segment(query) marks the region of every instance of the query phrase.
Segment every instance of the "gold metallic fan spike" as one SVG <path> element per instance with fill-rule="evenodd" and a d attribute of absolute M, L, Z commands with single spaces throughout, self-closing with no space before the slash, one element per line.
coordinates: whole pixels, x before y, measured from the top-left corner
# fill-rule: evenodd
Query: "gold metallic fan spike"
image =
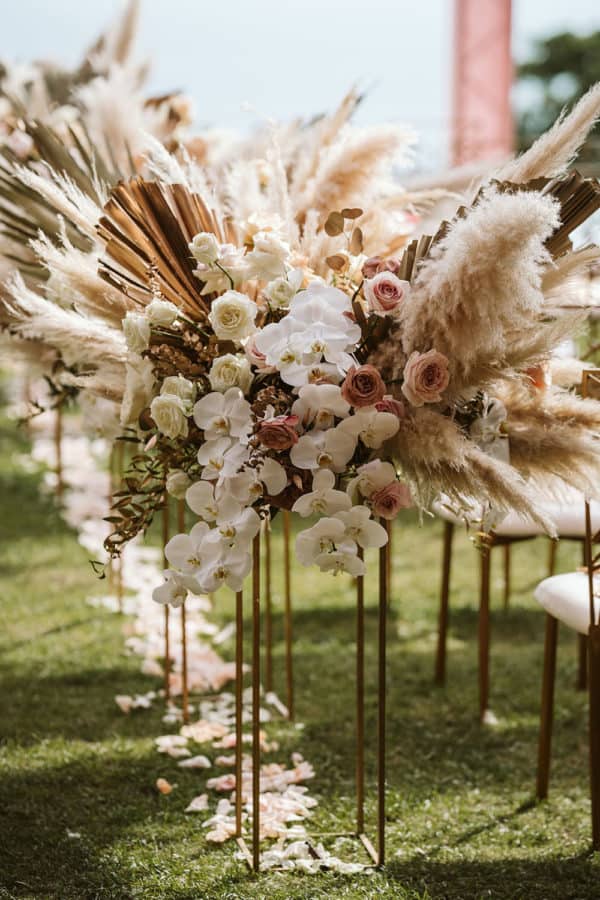
<path fill-rule="evenodd" d="M 135 301 L 145 304 L 149 302 L 159 289 L 161 296 L 179 306 L 196 318 L 204 319 L 210 306 L 201 293 L 203 283 L 194 275 L 195 263 L 188 246 L 195 234 L 202 231 L 213 231 L 221 242 L 224 237 L 223 229 L 200 196 L 191 192 L 181 184 L 169 185 L 137 177 L 118 184 L 111 193 L 98 226 L 98 234 L 107 247 L 100 264 L 100 275 Z"/>
<path fill-rule="evenodd" d="M 570 234 L 591 216 L 600 206 L 600 182 L 594 178 L 585 178 L 576 170 L 566 176 L 551 179 L 539 178 L 522 184 L 494 181 L 489 183 L 502 193 L 515 193 L 523 191 L 538 191 L 544 195 L 554 197 L 560 204 L 560 225 L 546 241 L 546 247 L 555 259 L 572 249 Z M 424 235 L 410 242 L 400 260 L 399 277 L 410 282 L 415 278 L 420 267 L 429 256 L 432 248 L 446 236 L 453 223 L 443 220 L 434 236 Z M 460 206 L 456 212 L 453 221 L 463 218 L 478 202 L 489 184 L 480 189 L 470 206 Z"/>

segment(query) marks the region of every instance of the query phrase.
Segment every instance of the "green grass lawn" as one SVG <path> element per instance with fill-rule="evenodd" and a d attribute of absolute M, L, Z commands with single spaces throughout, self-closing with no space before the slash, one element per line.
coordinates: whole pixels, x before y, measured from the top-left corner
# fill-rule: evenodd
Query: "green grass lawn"
<path fill-rule="evenodd" d="M 475 552 L 465 535 L 456 540 L 448 685 L 443 691 L 432 684 L 441 528 L 437 521 L 420 526 L 411 514 L 396 527 L 392 612 L 389 624 L 388 865 L 372 876 L 277 874 L 253 877 L 235 857 L 233 845 L 207 846 L 198 818 L 182 814 L 190 798 L 202 790 L 203 775 L 178 769 L 175 761 L 156 755 L 152 739 L 165 731 L 159 707 L 126 717 L 117 710 L 113 695 L 148 691 L 157 683 L 139 673 L 139 660 L 124 655 L 121 618 L 86 605 L 85 596 L 98 590 L 87 558 L 49 500 L 39 495 L 39 477 L 22 472 L 15 459 L 27 446 L 6 423 L 0 433 L 0 605 L 0 898 L 195 900 L 206 898 L 485 898 L 600 898 L 600 864 L 589 855 L 590 829 L 585 695 L 575 692 L 575 637 L 564 631 L 560 648 L 551 800 L 539 806 L 533 803 L 544 621 L 530 594 L 544 572 L 547 550 L 543 540 L 515 548 L 513 605 L 507 613 L 501 607 L 500 558 L 494 568 L 492 706 L 500 724 L 482 729 L 477 722 L 476 617 L 477 575 Z M 347 581 L 295 571 L 294 611 L 297 718 L 306 725 L 301 732 L 283 723 L 275 729 L 284 753 L 298 748 L 317 768 L 311 790 L 319 799 L 314 830 L 351 829 L 353 809 L 353 718 L 354 626 L 353 593 Z M 367 697 L 374 697 L 376 616 L 373 595 L 368 607 Z M 282 620 L 275 617 L 277 675 L 283 696 Z M 159 796 L 153 785 L 160 774 L 178 785 L 169 797 Z M 558 556 L 562 569 L 574 564 L 579 551 L 565 545 Z M 232 603 L 219 597 L 215 617 L 224 623 L 231 617 Z M 368 732 L 374 736 L 375 703 L 367 702 Z M 352 855 L 354 846 L 339 846 L 339 856 Z M 369 785 L 373 785 L 374 754 L 370 752 Z"/>

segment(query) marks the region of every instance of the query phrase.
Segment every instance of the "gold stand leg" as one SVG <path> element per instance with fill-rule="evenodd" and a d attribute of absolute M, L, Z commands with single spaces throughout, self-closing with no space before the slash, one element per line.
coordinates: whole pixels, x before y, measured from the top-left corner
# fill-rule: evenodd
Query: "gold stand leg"
<path fill-rule="evenodd" d="M 243 803 L 242 788 L 243 725 L 243 594 L 240 590 L 236 595 L 236 654 L 235 697 L 235 721 L 236 733 L 235 756 L 236 791 L 235 811 L 236 823 L 236 837 L 241 838 L 242 834 L 242 807 Z"/>
<path fill-rule="evenodd" d="M 549 543 L 548 566 L 548 578 L 554 575 L 556 567 L 556 560 L 558 545 L 558 540 L 550 540 Z"/>
<path fill-rule="evenodd" d="M 188 667 L 188 651 L 187 638 L 186 615 L 186 605 L 184 601 L 181 607 L 181 623 L 182 667 L 182 719 L 184 724 L 188 724 L 190 716 L 189 709 L 189 690 Z M 178 501 L 178 529 L 180 533 L 185 532 L 185 502 L 183 499 Z"/>
<path fill-rule="evenodd" d="M 356 580 L 357 613 L 356 622 L 356 831 L 359 836 L 364 833 L 364 784 L 365 780 L 364 757 L 365 724 L 364 719 L 364 576 L 359 576 Z M 358 548 L 358 555 L 361 560 L 364 556 L 362 548 Z"/>
<path fill-rule="evenodd" d="M 581 634 L 577 634 L 577 655 L 578 659 L 576 683 L 576 690 L 583 691 L 587 690 L 588 684 L 588 659 L 587 646 L 588 640 L 587 635 Z M 585 540 L 582 546 L 583 550 L 583 565 L 587 570 L 588 564 L 586 543 Z"/>
<path fill-rule="evenodd" d="M 388 535 L 386 572 L 387 586 L 387 596 L 388 610 L 391 610 L 392 596 L 392 550 L 393 528 L 393 524 L 392 520 L 385 520 L 385 527 Z"/>
<path fill-rule="evenodd" d="M 595 624 L 590 626 L 588 633 L 589 687 L 589 718 L 590 740 L 590 772 L 591 794 L 592 828 L 592 845 L 595 852 L 600 851 L 600 625 Z"/>
<path fill-rule="evenodd" d="M 490 638 L 490 559 L 491 547 L 485 542 L 480 555 L 480 575 L 481 579 L 480 590 L 479 633 L 478 649 L 479 653 L 479 709 L 480 721 L 483 721 L 489 702 L 489 660 Z"/>
<path fill-rule="evenodd" d="M 124 445 L 122 441 L 117 441 L 115 447 L 114 459 L 116 468 L 115 484 L 119 491 L 122 485 L 124 474 Z M 117 560 L 116 573 L 116 590 L 119 613 L 123 613 L 123 555 L 126 549 L 124 545 Z"/>
<path fill-rule="evenodd" d="M 290 546 L 290 513 L 284 509 L 283 514 L 284 560 L 284 600 L 285 604 L 284 615 L 285 637 L 285 654 L 286 670 L 287 706 L 289 719 L 293 720 L 295 715 L 294 704 L 293 657 L 292 615 L 291 598 L 291 569 Z"/>
<path fill-rule="evenodd" d="M 378 640 L 378 705 L 377 728 L 377 832 L 378 844 L 377 865 L 382 866 L 385 861 L 385 789 L 386 767 L 386 643 L 388 596 L 388 564 L 389 548 L 387 544 L 379 550 L 379 607 Z"/>
<path fill-rule="evenodd" d="M 439 614 L 438 637 L 435 666 L 434 680 L 437 685 L 445 685 L 446 677 L 447 637 L 449 614 L 449 599 L 453 533 L 454 535 L 454 523 L 445 521 L 444 526 L 442 577 Z"/>
<path fill-rule="evenodd" d="M 558 620 L 546 613 L 544 658 L 538 755 L 538 764 L 536 794 L 539 800 L 547 798 L 549 781 L 553 719 L 558 624 Z"/>
<path fill-rule="evenodd" d="M 170 609 L 168 603 L 164 607 L 164 681 L 165 701 L 168 705 L 170 701 L 170 671 L 171 667 L 170 646 Z M 168 495 L 165 495 L 164 505 L 162 515 L 163 562 L 166 569 L 168 566 L 168 562 L 164 556 L 164 550 L 169 539 L 169 504 Z"/>
<path fill-rule="evenodd" d="M 63 413 L 62 406 L 58 405 L 55 410 L 54 427 L 55 472 L 56 472 L 56 496 L 59 503 L 62 499 L 64 490 L 63 458 L 62 451 L 63 427 Z"/>
<path fill-rule="evenodd" d="M 508 610 L 510 603 L 511 577 L 511 544 L 505 544 L 503 549 L 504 563 L 504 607 L 505 611 Z"/>
<path fill-rule="evenodd" d="M 271 579 L 272 571 L 271 548 L 271 535 L 270 520 L 266 520 L 264 527 L 265 555 L 265 588 L 264 592 L 265 606 L 265 688 L 268 692 L 273 690 L 273 642 L 272 619 L 272 600 Z"/>
<path fill-rule="evenodd" d="M 260 737 L 260 533 L 254 538 L 253 549 L 252 606 L 252 640 L 253 644 L 252 657 L 252 813 L 252 869 L 258 872 L 260 864 L 260 768 L 261 760 Z"/>

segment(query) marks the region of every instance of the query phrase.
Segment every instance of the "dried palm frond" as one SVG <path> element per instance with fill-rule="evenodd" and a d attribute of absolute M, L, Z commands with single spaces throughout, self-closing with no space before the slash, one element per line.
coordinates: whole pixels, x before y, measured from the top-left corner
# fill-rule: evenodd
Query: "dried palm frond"
<path fill-rule="evenodd" d="M 201 294 L 202 283 L 194 274 L 195 262 L 187 246 L 197 232 L 213 231 L 221 242 L 226 238 L 221 224 L 199 195 L 192 193 L 181 185 L 161 184 L 134 178 L 117 186 L 111 193 L 98 227 L 98 234 L 106 249 L 100 263 L 100 275 L 136 303 L 145 305 L 159 292 L 163 296 L 200 320 L 204 319 L 208 311 L 207 301 Z"/>

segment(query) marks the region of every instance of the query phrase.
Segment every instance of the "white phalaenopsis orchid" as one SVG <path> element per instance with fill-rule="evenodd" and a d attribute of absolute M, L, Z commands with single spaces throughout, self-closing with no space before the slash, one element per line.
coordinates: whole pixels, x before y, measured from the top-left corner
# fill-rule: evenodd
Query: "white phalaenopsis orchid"
<path fill-rule="evenodd" d="M 239 471 L 247 460 L 249 455 L 248 450 L 246 446 L 228 437 L 224 437 L 216 440 L 208 441 L 200 447 L 197 456 L 199 464 L 203 466 L 202 478 L 209 481 L 216 481 L 218 486 Z"/>
<path fill-rule="evenodd" d="M 334 552 L 337 548 L 352 552 L 352 541 L 346 538 L 344 523 L 338 517 L 323 517 L 313 526 L 300 532 L 296 539 L 296 554 L 299 562 L 305 566 L 312 565 L 320 554 Z"/>
<path fill-rule="evenodd" d="M 347 573 L 354 577 L 362 576 L 365 572 L 365 566 L 364 561 L 357 556 L 355 552 L 345 549 L 343 550 L 337 550 L 331 553 L 324 553 L 317 557 L 315 561 L 321 571 L 325 572 L 329 571 L 336 575 L 342 573 Z"/>
<path fill-rule="evenodd" d="M 399 418 L 392 413 L 379 411 L 374 407 L 364 407 L 357 410 L 354 415 L 346 419 L 339 425 L 339 429 L 351 435 L 356 439 L 360 439 L 365 446 L 374 449 L 379 449 L 385 441 L 394 436 L 399 429 Z"/>
<path fill-rule="evenodd" d="M 286 383 L 297 387 L 307 383 L 309 371 L 324 359 L 327 363 L 335 365 L 341 372 L 345 372 L 354 362 L 349 352 L 361 338 L 361 329 L 349 316 L 351 309 L 350 298 L 340 290 L 315 282 L 306 290 L 299 292 L 291 301 L 288 315 L 279 322 L 270 324 L 263 328 L 254 339 L 257 349 L 265 355 L 267 364 L 275 366 Z"/>
<path fill-rule="evenodd" d="M 197 594 L 202 593 L 202 588 L 198 580 L 191 576 L 181 574 L 171 570 L 166 570 L 164 573 L 166 579 L 164 583 L 157 587 L 153 591 L 153 600 L 162 605 L 170 605 L 176 608 L 181 606 L 187 598 L 188 593 Z"/>
<path fill-rule="evenodd" d="M 365 505 L 355 505 L 351 509 L 334 514 L 335 518 L 343 525 L 346 537 L 355 542 L 364 549 L 371 547 L 376 548 L 381 548 L 388 542 L 388 536 L 385 528 L 371 519 L 371 512 Z"/>
<path fill-rule="evenodd" d="M 218 542 L 222 549 L 230 548 L 232 550 L 246 550 L 249 545 L 260 529 L 260 518 L 254 509 L 247 507 L 246 509 L 231 496 L 225 496 L 218 504 L 218 509 L 216 517 L 216 527 L 211 529 L 207 538 L 208 542 Z"/>
<path fill-rule="evenodd" d="M 331 516 L 336 513 L 350 508 L 352 504 L 350 498 L 347 493 L 335 489 L 335 475 L 328 469 L 320 469 L 313 477 L 313 490 L 302 496 L 294 503 L 292 510 L 304 518 L 312 515 Z"/>
<path fill-rule="evenodd" d="M 299 397 L 292 406 L 292 414 L 297 415 L 303 427 L 306 428 L 312 425 L 317 429 L 328 429 L 333 426 L 336 418 L 344 419 L 350 414 L 350 404 L 342 397 L 340 386 L 331 384 L 306 384 L 299 389 Z"/>
<path fill-rule="evenodd" d="M 213 593 L 225 584 L 235 592 L 242 590 L 244 580 L 252 566 L 252 556 L 248 553 L 241 553 L 226 549 L 218 558 L 210 559 L 200 574 L 198 579 L 206 593 Z"/>
<path fill-rule="evenodd" d="M 171 566 L 180 573 L 186 575 L 197 576 L 207 555 L 211 554 L 215 556 L 219 553 L 213 546 L 209 546 L 206 539 L 211 530 L 207 523 L 202 522 L 196 524 L 191 530 L 189 534 L 180 533 L 171 538 L 165 547 L 164 553 Z"/>
<path fill-rule="evenodd" d="M 342 472 L 355 452 L 357 440 L 353 434 L 343 431 L 339 426 L 325 431 L 314 430 L 300 437 L 298 441 L 290 450 L 291 463 L 300 469 L 312 469 L 326 468 L 336 472 Z"/>
<path fill-rule="evenodd" d="M 227 488 L 234 498 L 244 505 L 249 505 L 266 493 L 273 497 L 279 495 L 287 486 L 288 478 L 285 468 L 274 459 L 267 456 L 257 468 L 248 468 L 228 479 Z"/>
<path fill-rule="evenodd" d="M 347 487 L 347 493 L 352 497 L 361 496 L 367 498 L 377 491 L 394 481 L 397 476 L 395 467 L 390 463 L 376 459 L 358 468 L 356 477 L 351 480 Z"/>
<path fill-rule="evenodd" d="M 185 497 L 187 504 L 192 511 L 206 522 L 211 522 L 215 521 L 218 511 L 218 506 L 215 496 L 215 491 L 214 486 L 211 482 L 204 480 L 193 483 L 187 490 Z"/>
<path fill-rule="evenodd" d="M 225 437 L 233 437 L 242 440 L 246 440 L 252 428 L 251 407 L 238 387 L 232 387 L 224 393 L 212 392 L 206 395 L 196 402 L 193 409 L 193 415 L 196 425 L 204 431 L 206 441 L 211 441 Z"/>

